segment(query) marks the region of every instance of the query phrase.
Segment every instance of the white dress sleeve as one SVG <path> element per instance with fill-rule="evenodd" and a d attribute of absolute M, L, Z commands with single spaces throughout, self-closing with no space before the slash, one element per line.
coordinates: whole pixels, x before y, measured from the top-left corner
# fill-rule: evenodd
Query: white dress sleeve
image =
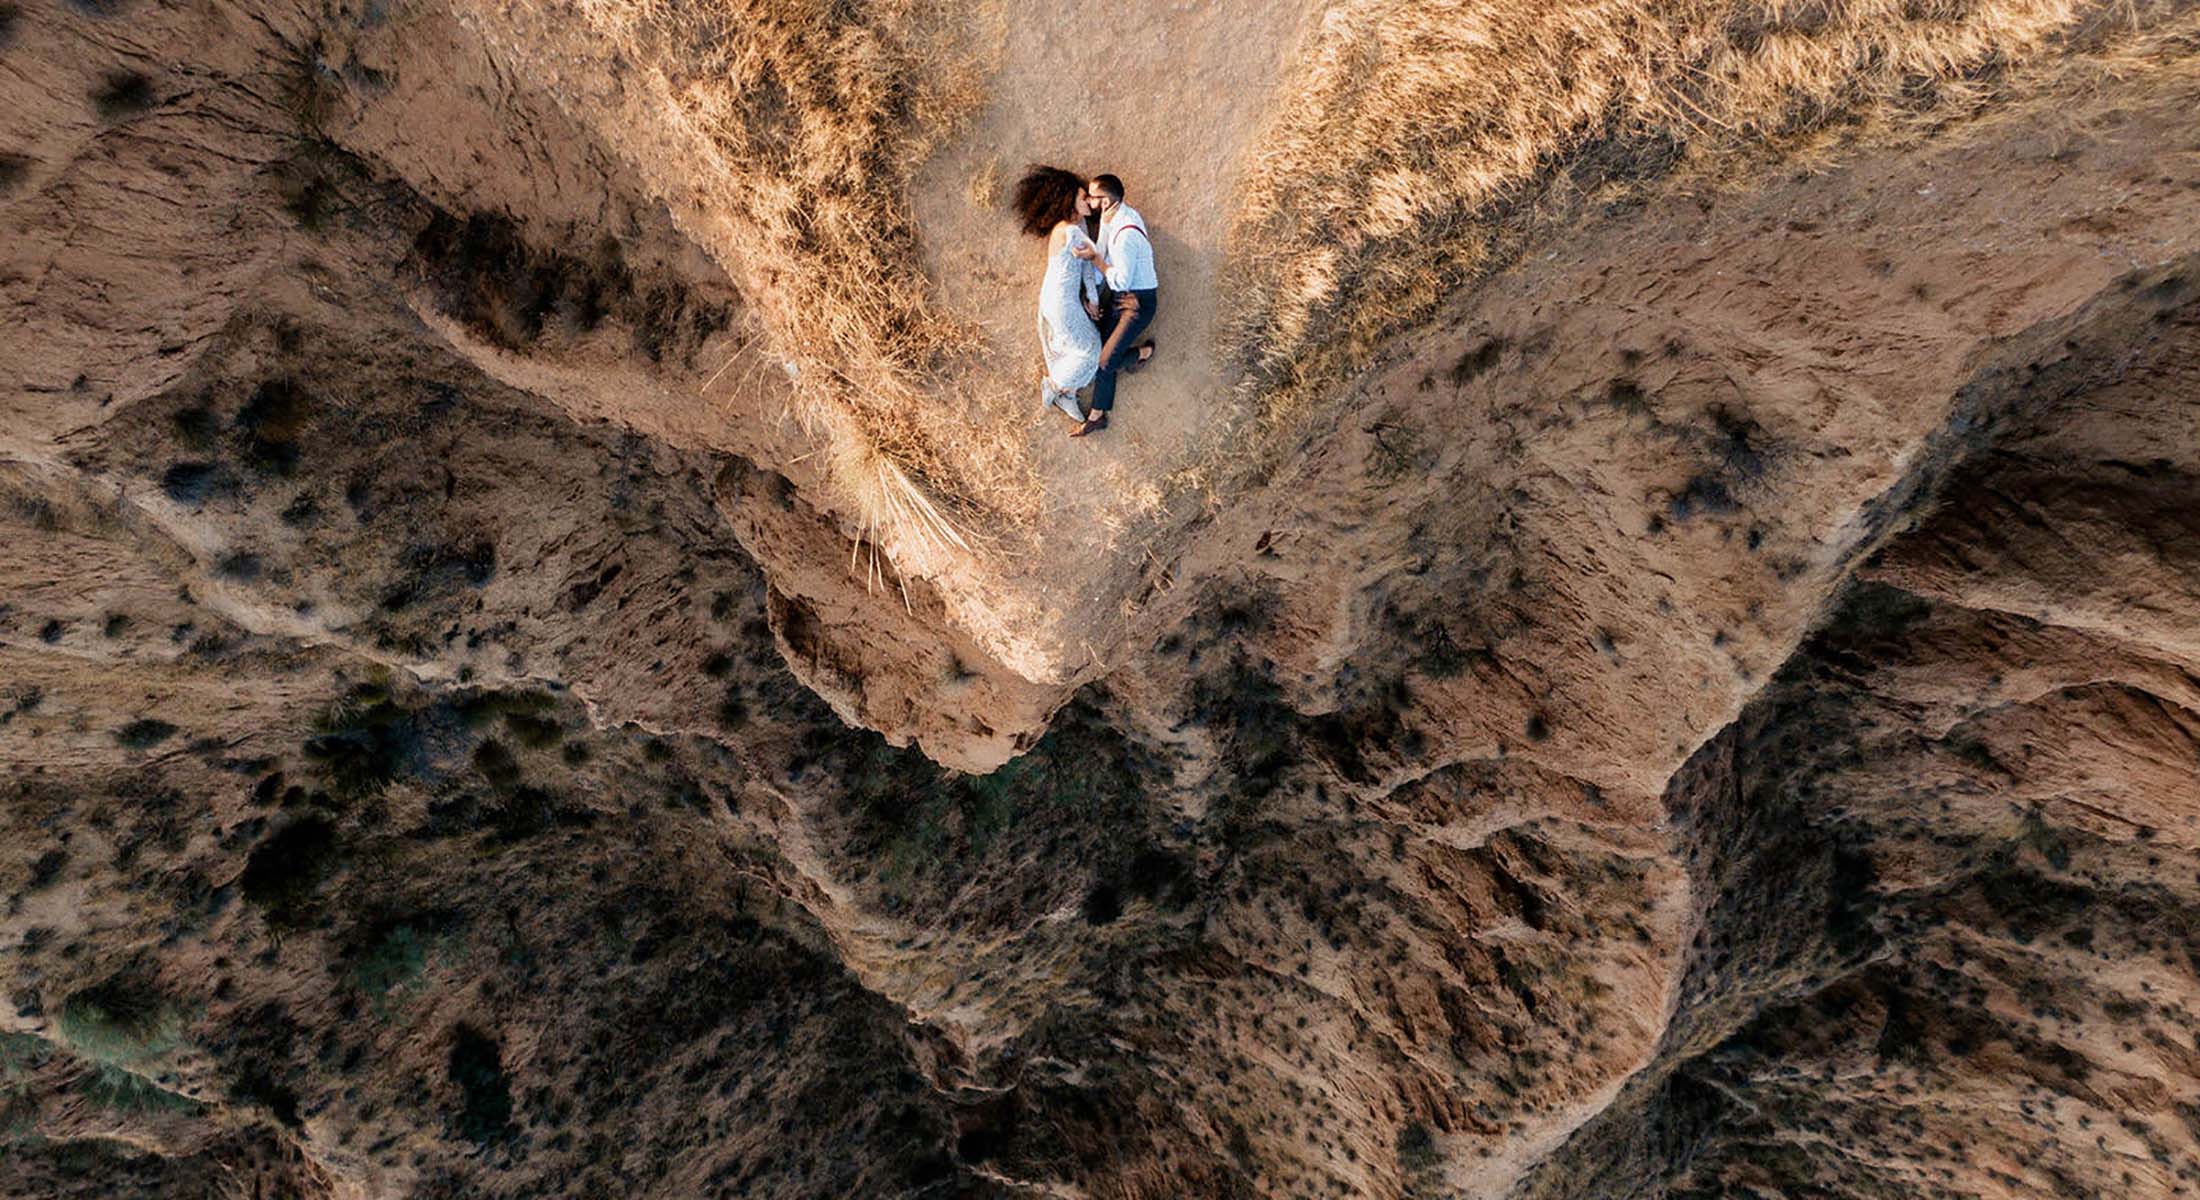
<path fill-rule="evenodd" d="M 1079 259 L 1081 290 L 1086 304 L 1098 304 L 1101 274 L 1096 265 L 1089 260 Z M 1073 226 L 1068 231 L 1066 248 L 1074 251 L 1079 245 L 1092 246 L 1091 240 L 1081 227 Z"/>

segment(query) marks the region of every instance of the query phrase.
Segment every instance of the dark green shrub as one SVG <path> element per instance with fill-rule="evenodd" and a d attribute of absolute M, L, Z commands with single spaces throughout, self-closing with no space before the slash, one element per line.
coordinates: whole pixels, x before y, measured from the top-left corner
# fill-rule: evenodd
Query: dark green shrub
<path fill-rule="evenodd" d="M 318 732 L 303 745 L 305 756 L 321 765 L 337 795 L 355 798 L 379 793 L 387 784 L 414 771 L 425 759 L 417 713 L 397 703 L 386 687 L 368 683 L 355 688 L 349 696 L 318 723 Z"/>
<path fill-rule="evenodd" d="M 149 979 L 131 971 L 123 971 L 94 986 L 74 992 L 63 1001 L 56 1029 L 63 1041 L 88 1059 L 107 1065 L 127 1065 L 155 1058 L 176 1046 L 186 1022 L 184 1012 Z"/>
<path fill-rule="evenodd" d="M 1403 1127 L 1397 1135 L 1395 1147 L 1400 1167 L 1408 1173 L 1418 1173 L 1434 1169 L 1440 1161 L 1440 1154 L 1433 1134 L 1427 1125 L 1415 1120 Z"/>
<path fill-rule="evenodd" d="M 275 379 L 262 382 L 233 421 L 243 440 L 243 455 L 246 462 L 259 470 L 283 476 L 293 474 L 299 457 L 298 443 L 314 405 L 313 398 L 292 379 Z"/>
<path fill-rule="evenodd" d="M 557 746 L 564 738 L 564 728 L 555 721 L 522 713 L 507 713 L 504 720 L 505 726 L 517 743 L 523 747 L 533 749 L 545 749 Z"/>
<path fill-rule="evenodd" d="M 205 1106 L 189 1098 L 163 1088 L 149 1080 L 116 1066 L 102 1064 L 80 1084 L 84 1095 L 94 1103 L 119 1113 L 134 1116 L 150 1116 L 164 1114 L 195 1116 L 203 1113 Z"/>
<path fill-rule="evenodd" d="M 309 814 L 268 837 L 253 850 L 240 881 L 245 899 L 261 907 L 269 923 L 278 928 L 299 928 L 310 924 L 319 914 L 317 891 L 333 867 L 337 846 L 334 824 L 323 815 Z"/>
<path fill-rule="evenodd" d="M 137 72 L 120 71 L 107 73 L 99 89 L 92 93 L 92 101 L 101 118 L 109 122 L 117 122 L 147 111 L 159 102 L 149 77 Z"/>
<path fill-rule="evenodd" d="M 141 718 L 115 730 L 114 739 L 125 748 L 139 750 L 147 749 L 164 741 L 178 732 L 178 726 L 153 718 Z"/>
<path fill-rule="evenodd" d="M 473 764 L 476 770 L 493 785 L 502 788 L 516 787 L 521 781 L 523 774 L 516 759 L 508 749 L 495 739 L 489 739 L 480 744 L 474 751 Z"/>
<path fill-rule="evenodd" d="M 366 996 L 378 1015 L 386 1016 L 391 1009 L 405 1000 L 417 988 L 435 944 L 434 936 L 407 923 L 400 923 L 384 930 L 370 940 L 352 964 L 352 980 Z"/>
<path fill-rule="evenodd" d="M 460 1089 L 462 1105 L 450 1124 L 456 1136 L 486 1150 L 515 1140 L 519 1131 L 512 1121 L 513 1103 L 508 1078 L 501 1065 L 500 1048 L 494 1040 L 463 1024 L 456 1029 L 449 1061 L 449 1078 Z"/>

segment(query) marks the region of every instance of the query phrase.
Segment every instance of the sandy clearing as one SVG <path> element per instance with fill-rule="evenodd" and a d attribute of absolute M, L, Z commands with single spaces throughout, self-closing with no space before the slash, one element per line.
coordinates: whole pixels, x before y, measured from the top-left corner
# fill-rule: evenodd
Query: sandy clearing
<path fill-rule="evenodd" d="M 971 126 L 924 165 L 912 197 L 933 304 L 983 327 L 987 352 L 969 386 L 980 395 L 1020 397 L 1037 362 L 1032 322 L 1043 259 L 1041 244 L 1018 233 L 998 200 L 1028 162 L 1052 163 L 1082 172 L 1112 171 L 1125 179 L 1129 202 L 1146 217 L 1155 241 L 1162 296 L 1153 334 L 1167 349 L 1154 367 L 1122 381 L 1113 427 L 1099 438 L 1071 442 L 1066 420 L 1041 413 L 1037 401 L 983 406 L 1029 416 L 1050 506 L 1062 513 L 1043 533 L 1044 603 L 1068 622 L 1048 636 L 1066 667 L 1085 655 L 1076 630 L 1112 609 L 1140 560 L 1120 536 L 1130 520 L 1160 504 L 1164 479 L 1190 459 L 1224 404 L 1227 392 L 1212 353 L 1225 299 L 1218 294 L 1235 185 L 1258 128 L 1322 5 L 1317 0 L 1181 2 L 1149 5 L 1068 4 L 1053 1 L 989 13 L 999 47 L 987 105 Z"/>

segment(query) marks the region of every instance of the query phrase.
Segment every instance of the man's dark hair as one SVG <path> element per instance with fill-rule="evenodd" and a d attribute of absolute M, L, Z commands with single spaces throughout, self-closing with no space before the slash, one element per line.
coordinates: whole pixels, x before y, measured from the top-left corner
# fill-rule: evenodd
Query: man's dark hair
<path fill-rule="evenodd" d="M 1077 220 L 1077 198 L 1083 193 L 1085 184 L 1075 173 L 1056 167 L 1032 165 L 1014 187 L 1011 206 L 1021 219 L 1023 232 L 1035 236 L 1047 236 L 1058 222 Z"/>
<path fill-rule="evenodd" d="M 1090 183 L 1097 186 L 1115 201 L 1120 202 L 1125 198 L 1124 187 L 1121 180 L 1113 174 L 1103 173 L 1091 178 Z"/>

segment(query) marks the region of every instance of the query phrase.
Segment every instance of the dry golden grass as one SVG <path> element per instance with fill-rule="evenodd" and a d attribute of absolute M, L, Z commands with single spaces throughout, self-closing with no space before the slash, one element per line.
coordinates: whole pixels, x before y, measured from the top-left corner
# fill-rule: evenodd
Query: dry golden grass
<path fill-rule="evenodd" d="M 954 392 L 957 360 L 977 346 L 974 332 L 944 318 L 926 303 L 908 202 L 911 177 L 929 154 L 978 104 L 983 70 L 962 13 L 940 0 L 891 0 L 855 5 L 829 0 L 575 0 L 589 37 L 623 61 L 659 73 L 671 111 L 662 116 L 705 152 L 687 165 L 698 202 L 730 236 L 718 249 L 747 272 L 752 310 L 796 387 L 795 415 L 820 438 L 830 475 L 866 532 L 890 537 L 905 565 L 968 546 L 957 526 L 1027 521 L 1034 510 L 1033 470 L 1017 427 L 971 419 Z"/>
<path fill-rule="evenodd" d="M 1770 162 L 1821 163 L 1843 146 L 1913 134 L 1976 113 L 1996 99 L 2040 88 L 2043 65 L 2085 59 L 2096 69 L 2142 69 L 2165 57 L 2192 56 L 2190 0 L 1573 0 L 1348 0 L 1330 11 L 1298 81 L 1284 93 L 1248 172 L 1247 201 L 1232 232 L 1242 310 L 1225 334 L 1226 357 L 1245 375 L 1252 414 L 1274 428 L 1302 413 L 1312 398 L 1333 390 L 1388 337 L 1429 317 L 1477 273 L 1501 264 L 1538 220 L 1684 178 L 1700 183 L 1757 172 Z"/>
<path fill-rule="evenodd" d="M 966 186 L 966 196 L 970 204 L 976 208 L 989 210 L 1004 207 L 1007 198 L 998 158 L 987 158 L 971 176 Z"/>
<path fill-rule="evenodd" d="M 2139 69 L 2151 55 L 2194 53 L 2160 31 L 2189 26 L 2194 0 L 1338 0 L 1325 17 L 1250 164 L 1234 238 L 1225 349 L 1246 419 L 1279 427 L 1346 380 L 1389 337 L 1422 321 L 1541 226 L 1678 179 L 1744 177 L 1773 162 L 1821 162 L 1843 146 L 1944 125 L 2038 81 L 2025 72 L 2075 58 Z M 965 555 L 975 533 L 1030 532 L 1044 499 L 1018 397 L 1001 390 L 1018 372 L 978 368 L 979 336 L 926 305 L 908 196 L 915 171 L 979 107 L 994 7 L 974 0 L 568 0 L 533 19 L 618 82 L 605 106 L 648 95 L 647 126 L 667 132 L 677 202 L 711 219 L 710 243 L 741 279 L 762 332 L 742 370 L 784 362 L 795 387 L 794 413 L 817 437 L 840 505 L 904 569 L 927 574 Z M 1228 423 L 1168 486 L 1224 490 L 1271 462 Z M 973 204 L 999 191 L 991 169 L 969 181 Z"/>

